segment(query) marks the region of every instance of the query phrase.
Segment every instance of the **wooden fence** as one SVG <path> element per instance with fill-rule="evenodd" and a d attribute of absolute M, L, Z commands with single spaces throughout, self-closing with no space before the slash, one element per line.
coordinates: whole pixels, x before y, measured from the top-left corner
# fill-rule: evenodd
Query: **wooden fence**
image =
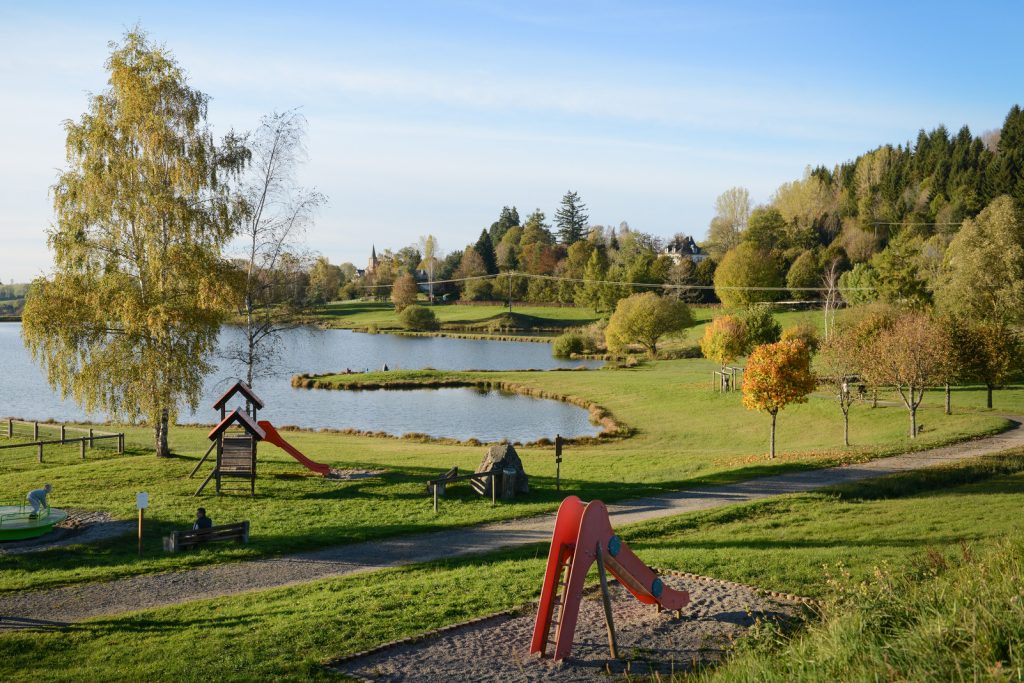
<path fill-rule="evenodd" d="M 37 462 L 44 463 L 44 446 L 78 444 L 81 459 L 85 461 L 87 450 L 97 447 L 97 441 L 102 446 L 104 441 L 116 440 L 115 446 L 118 454 L 124 454 L 124 432 L 119 433 L 100 431 L 92 428 L 76 427 L 46 423 L 32 422 L 7 418 L 5 422 L 6 438 L 31 438 L 31 441 L 13 444 L 0 445 L 0 450 L 23 448 L 35 448 L 37 452 Z M 40 438 L 41 434 L 47 436 L 46 431 L 54 438 Z M 69 433 L 81 433 L 83 436 L 69 436 Z"/>

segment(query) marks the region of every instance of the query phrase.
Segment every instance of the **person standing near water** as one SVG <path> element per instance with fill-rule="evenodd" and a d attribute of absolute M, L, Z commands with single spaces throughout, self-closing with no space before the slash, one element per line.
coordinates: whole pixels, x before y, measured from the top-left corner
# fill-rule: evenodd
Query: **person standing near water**
<path fill-rule="evenodd" d="M 52 484 L 46 483 L 42 488 L 30 491 L 27 495 L 27 500 L 32 508 L 32 512 L 29 516 L 29 519 L 36 519 L 41 508 L 48 507 L 47 498 L 48 494 L 52 491 Z"/>

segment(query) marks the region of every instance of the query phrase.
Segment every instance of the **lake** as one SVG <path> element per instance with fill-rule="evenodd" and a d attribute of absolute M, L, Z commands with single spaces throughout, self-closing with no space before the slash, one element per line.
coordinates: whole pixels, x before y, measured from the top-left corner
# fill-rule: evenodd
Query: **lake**
<path fill-rule="evenodd" d="M 458 439 L 476 438 L 487 443 L 503 439 L 526 442 L 559 434 L 566 437 L 597 435 L 599 428 L 589 423 L 587 410 L 561 402 L 468 388 L 400 391 L 351 391 L 294 389 L 289 383 L 293 373 L 324 373 L 348 370 L 379 370 L 386 363 L 390 369 L 499 370 L 599 367 L 601 362 L 553 359 L 549 344 L 355 333 L 351 331 L 302 328 L 283 332 L 275 375 L 257 380 L 254 389 L 267 405 L 260 416 L 279 426 L 290 425 L 308 428 L 350 428 L 399 435 L 412 432 Z M 49 388 L 43 372 L 22 344 L 20 323 L 4 323 L 0 325 L 0 366 L 3 380 L 0 384 L 0 416 L 67 422 L 106 419 L 105 414 L 90 415 Z M 238 376 L 237 371 L 225 361 L 214 358 L 215 370 L 207 379 L 198 411 L 179 415 L 179 423 L 211 424 L 219 416 L 209 407 Z M 219 337 L 222 349 L 243 337 L 237 328 L 225 327 Z"/>

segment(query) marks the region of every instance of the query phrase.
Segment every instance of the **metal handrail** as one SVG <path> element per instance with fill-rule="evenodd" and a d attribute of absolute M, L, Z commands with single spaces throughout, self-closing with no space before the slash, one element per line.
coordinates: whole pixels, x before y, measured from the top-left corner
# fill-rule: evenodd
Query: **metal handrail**
<path fill-rule="evenodd" d="M 49 519 L 51 507 L 48 502 L 41 508 L 39 516 L 34 520 L 29 519 L 31 506 L 25 502 L 13 501 L 4 502 L 0 500 L 0 505 L 20 508 L 17 512 L 13 512 L 4 514 L 0 514 L 0 529 L 4 526 L 5 520 L 10 521 L 18 519 L 23 519 L 29 522 L 34 522 L 36 523 L 28 526 L 38 526 Z"/>

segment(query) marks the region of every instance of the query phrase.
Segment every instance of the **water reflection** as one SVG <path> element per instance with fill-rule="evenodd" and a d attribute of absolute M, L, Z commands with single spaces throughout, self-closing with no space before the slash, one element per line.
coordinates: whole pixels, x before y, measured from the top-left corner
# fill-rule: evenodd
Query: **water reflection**
<path fill-rule="evenodd" d="M 292 425 L 310 428 L 345 428 L 401 434 L 416 432 L 436 436 L 463 439 L 532 441 L 542 437 L 595 435 L 599 430 L 588 422 L 586 410 L 559 402 L 471 389 L 348 392 L 296 389 L 290 386 L 290 376 L 295 373 L 376 370 L 386 363 L 391 370 L 423 368 L 501 370 L 599 366 L 597 362 L 552 359 L 549 344 L 522 342 L 497 342 L 444 338 L 362 334 L 344 330 L 302 329 L 285 332 L 275 375 L 257 380 L 255 389 L 267 405 L 262 415 L 277 425 Z M 20 338 L 20 324 L 0 324 L 0 368 L 4 369 L 0 386 L 0 415 L 63 421 L 106 419 L 104 415 L 90 415 L 49 388 L 42 370 L 33 363 Z M 239 373 L 225 361 L 215 359 L 216 370 L 208 377 L 199 409 L 194 413 L 185 412 L 178 417 L 181 423 L 212 423 L 217 415 L 209 407 Z M 222 348 L 239 339 L 239 330 L 225 327 L 221 335 Z"/>

